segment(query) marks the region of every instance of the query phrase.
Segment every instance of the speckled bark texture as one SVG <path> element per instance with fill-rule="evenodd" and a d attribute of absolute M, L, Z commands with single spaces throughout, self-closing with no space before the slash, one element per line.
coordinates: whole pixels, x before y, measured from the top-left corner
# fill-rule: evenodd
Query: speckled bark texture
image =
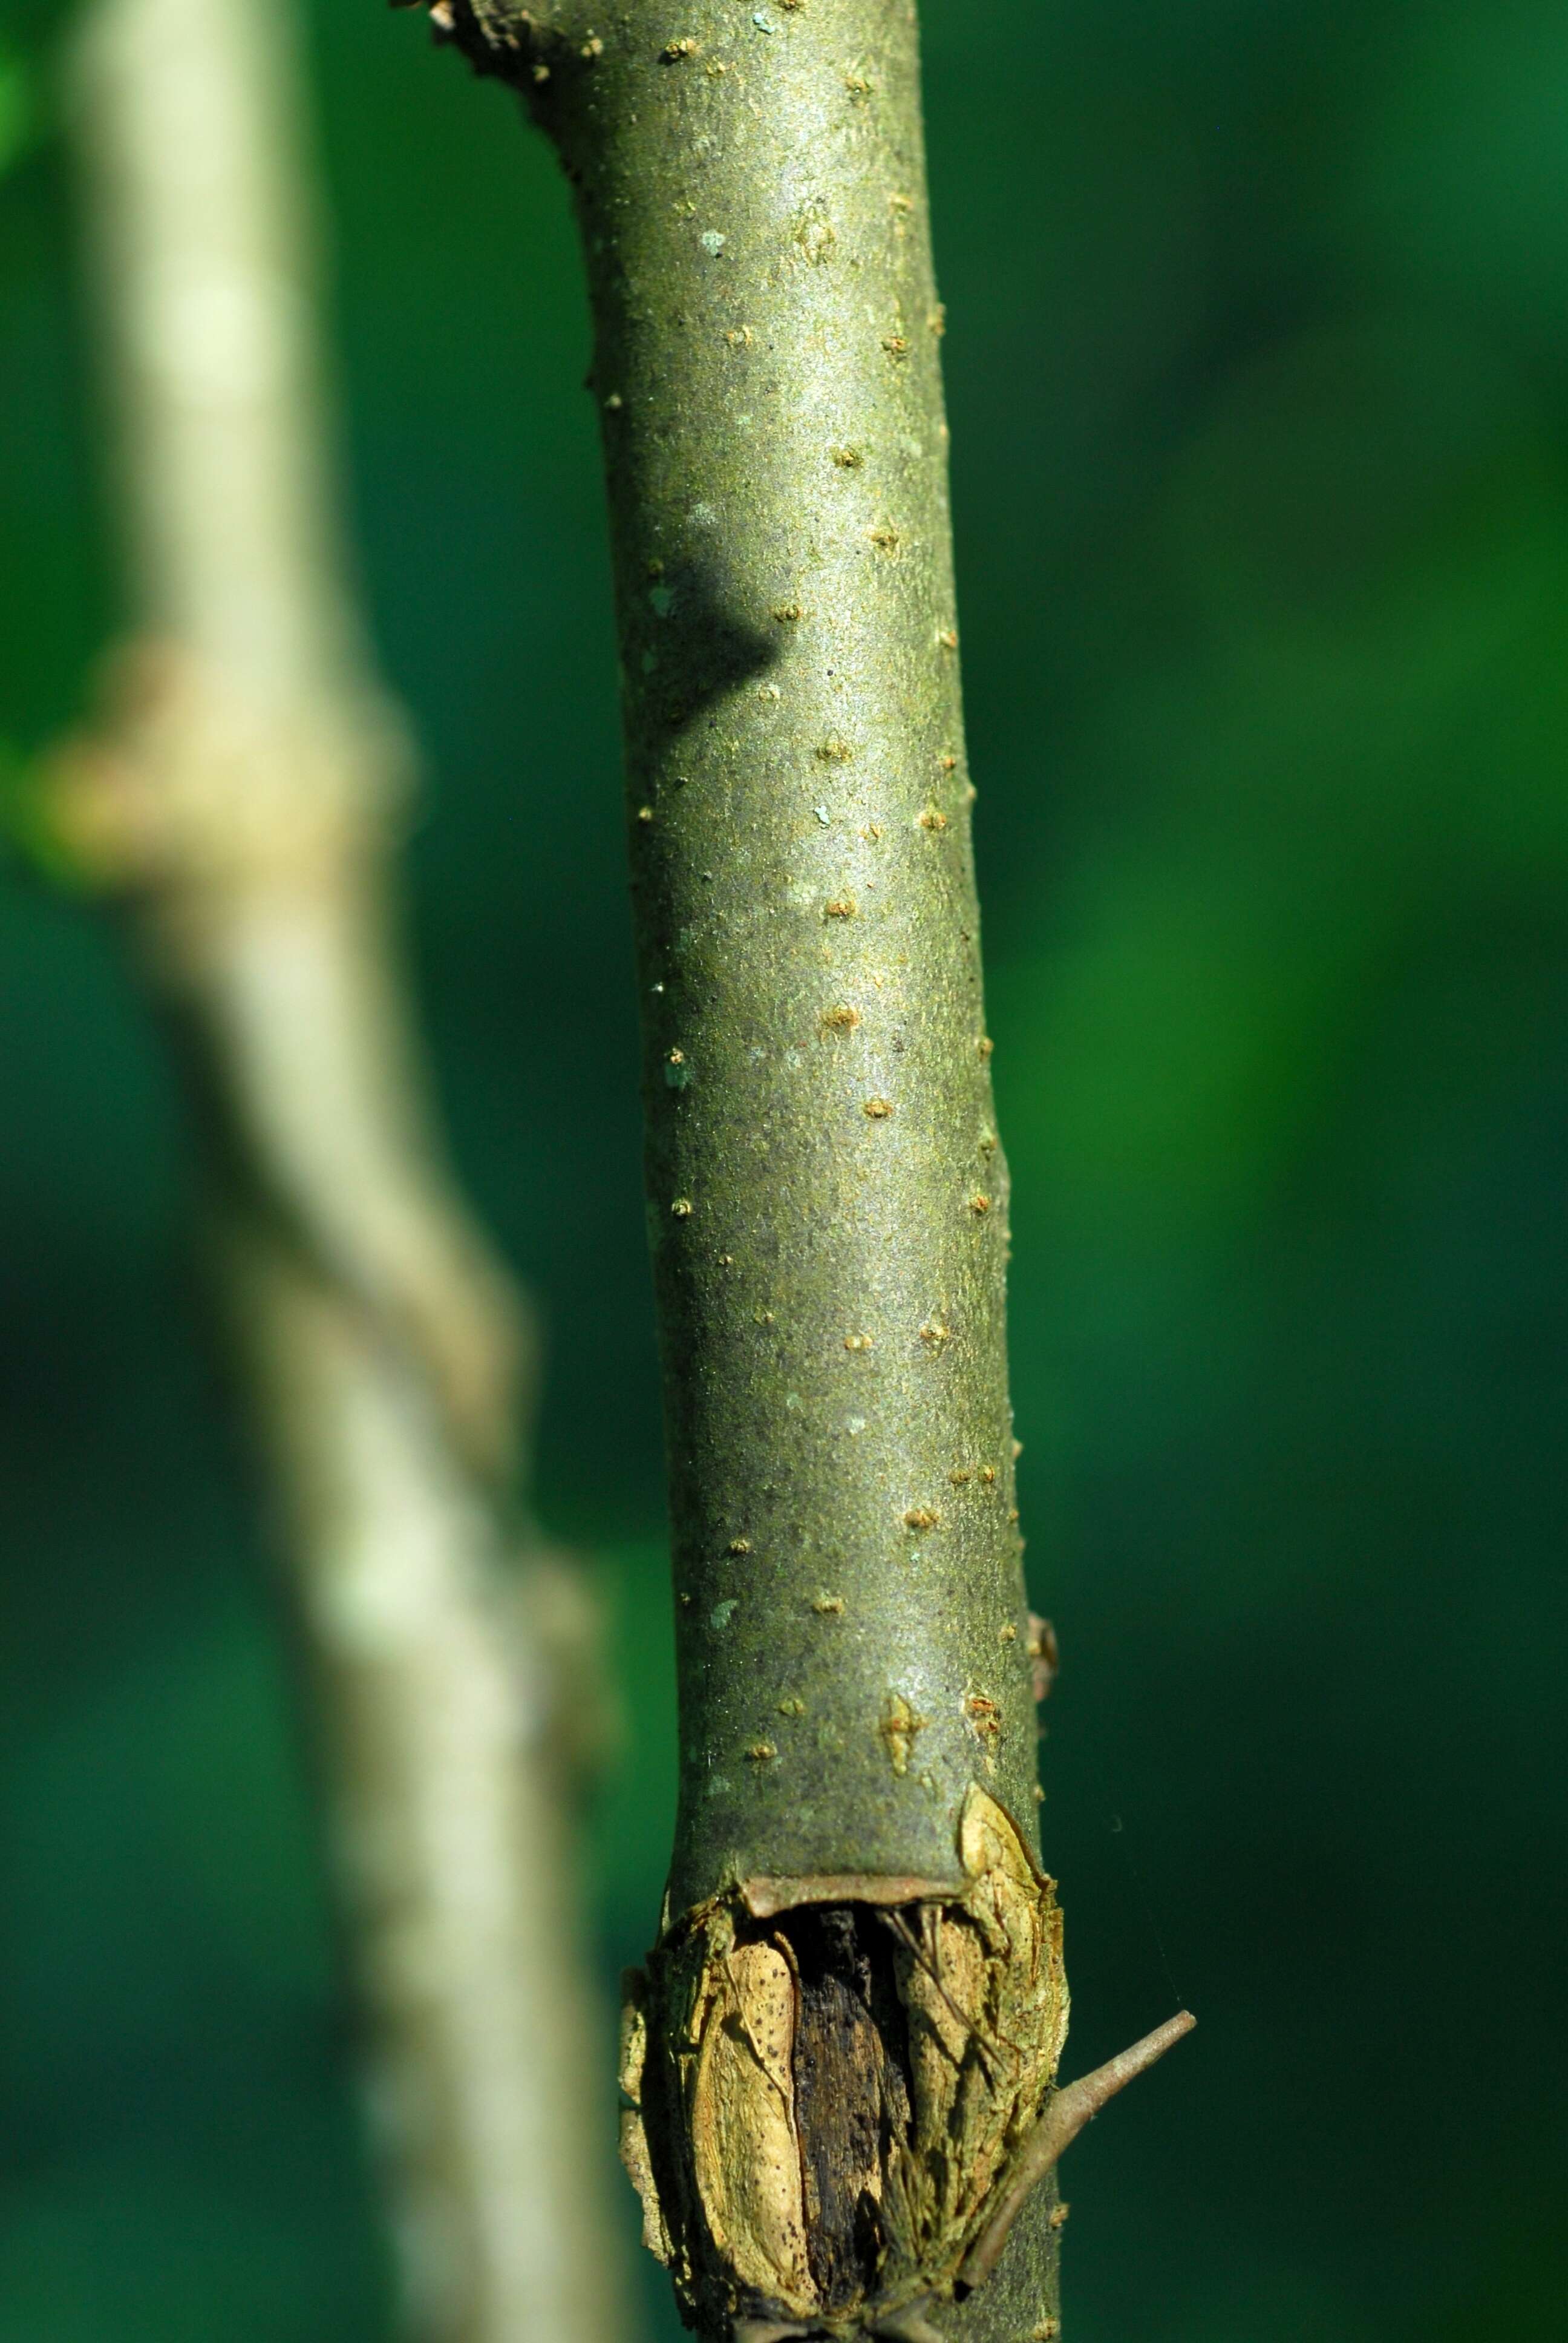
<path fill-rule="evenodd" d="M 1038 1951 L 1050 1890 L 1038 1876 L 1035 1745 L 1005 1353 L 1008 1181 L 992 1111 L 960 703 L 937 302 L 929 238 L 915 11 L 907 0 L 642 0 L 634 7 L 439 0 L 433 18 L 483 68 L 511 80 L 558 146 L 576 195 L 589 272 L 620 630 L 648 1131 L 648 1205 L 664 1363 L 681 1704 L 681 1796 L 664 1932 L 633 2031 L 696 2026 L 728 1995 L 758 2082 L 753 2122 L 795 2142 L 812 2223 L 812 2108 L 859 2087 L 886 2170 L 956 2151 L 923 2136 L 909 2090 L 920 2057 L 916 1942 L 938 1950 L 990 1893 L 964 1838 L 977 1793 L 995 1815 Z M 890 2318 L 891 2200 L 869 2181 L 853 2282 L 776 2258 L 680 2284 L 684 2309 L 708 2330 L 737 2319 L 869 2327 Z M 1032 2203 L 996 2276 L 943 2328 L 1011 2339 L 1053 2333 L 1050 2188 Z M 977 2086 L 1006 2098 L 999 2154 L 1050 2086 L 1066 2001 L 1056 1955 L 1033 1977 L 1024 2073 L 1013 2044 L 971 2056 Z M 816 2070 L 801 1912 L 840 1912 L 839 1964 L 884 2064 L 844 2047 L 831 2089 Z M 974 1972 L 983 2008 L 940 1975 L 968 2039 L 1015 2006 L 1006 1980 Z M 697 2116 L 670 2085 L 656 2121 L 689 2132 Z"/>

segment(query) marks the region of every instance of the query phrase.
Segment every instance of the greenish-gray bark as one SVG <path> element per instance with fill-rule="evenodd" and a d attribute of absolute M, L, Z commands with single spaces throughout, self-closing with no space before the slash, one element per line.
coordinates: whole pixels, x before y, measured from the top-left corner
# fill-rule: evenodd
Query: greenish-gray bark
<path fill-rule="evenodd" d="M 735 1876 L 870 1873 L 954 1881 L 957 1815 L 971 1780 L 991 1788 L 1032 1840 L 1035 1745 L 1004 1351 L 1008 1184 L 991 1105 L 959 677 L 937 304 L 929 237 L 913 7 L 891 0 L 813 0 L 795 10 L 703 0 L 613 14 L 575 4 L 540 9 L 517 66 L 574 180 L 588 260 L 620 626 L 647 1105 L 648 1208 L 665 1365 L 683 1704 L 683 1781 L 671 1901 L 684 1908 Z M 905 1765 L 890 1748 L 895 1702 L 912 1712 Z"/>
<path fill-rule="evenodd" d="M 987 2190 L 1048 2097 L 1067 2007 L 1053 1905 L 1037 1873 L 1036 1748 L 1004 1343 L 1009 1187 L 991 1102 L 960 686 L 940 349 L 923 158 L 916 13 L 910 0 L 437 0 L 437 27 L 523 92 L 574 186 L 589 274 L 620 634 L 647 1121 L 648 1205 L 664 1367 L 680 1688 L 681 1797 L 664 1929 L 631 2018 L 629 2157 L 687 2315 L 703 2329 L 942 2331 L 1010 2343 L 1055 2334 L 1054 2196 L 1033 2194 L 993 2278 L 966 2299 L 958 2264 L 982 2224 Z M 767 2127 L 789 2173 L 772 2196 Z M 718 2041 L 725 2030 L 749 2046 L 733 2073 Z"/>

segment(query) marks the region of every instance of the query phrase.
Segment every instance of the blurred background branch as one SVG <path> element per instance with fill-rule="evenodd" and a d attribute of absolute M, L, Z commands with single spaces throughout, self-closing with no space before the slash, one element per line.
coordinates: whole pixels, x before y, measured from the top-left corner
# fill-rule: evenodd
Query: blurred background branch
<path fill-rule="evenodd" d="M 38 765 L 31 781 L 59 864 L 110 893 L 169 1031 L 205 1163 L 204 1220 L 214 1282 L 271 1479 L 308 1667 L 355 1968 L 371 2018 L 371 2101 L 400 2258 L 407 2330 L 426 2343 L 609 2343 L 624 2324 L 616 2244 L 607 2227 L 608 2108 L 599 2011 L 588 1981 L 578 1896 L 578 1796 L 606 1718 L 591 1661 L 592 1610 L 573 1565 L 538 1532 L 525 1501 L 518 1431 L 532 1424 L 538 1349 L 530 1312 L 458 1200 L 437 1133 L 407 1001 L 392 870 L 410 785 L 404 725 L 377 682 L 349 590 L 324 419 L 312 208 L 288 15 L 263 0 L 95 0 L 76 51 L 73 116 L 101 320 L 136 633 L 111 663 L 97 719 Z"/>

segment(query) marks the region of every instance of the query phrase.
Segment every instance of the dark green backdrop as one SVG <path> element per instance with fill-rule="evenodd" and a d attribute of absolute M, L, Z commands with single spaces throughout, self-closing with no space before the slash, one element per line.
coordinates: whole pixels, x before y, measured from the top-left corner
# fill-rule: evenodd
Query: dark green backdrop
<path fill-rule="evenodd" d="M 938 235 L 996 1073 L 1016 1176 L 1014 1356 L 1035 1600 L 1056 1617 L 1066 1664 L 1044 1755 L 1078 2006 L 1070 2065 L 1092 2063 L 1165 2014 L 1179 1993 L 1201 2033 L 1074 2150 L 1068 2169 L 1072 2343 L 1553 2343 L 1564 2333 L 1564 1387 L 1568 1276 L 1568 24 L 1559 0 L 926 0 Z M 111 936 L 18 877 L 0 890 L 0 1376 L 6 1626 L 0 1657 L 0 2332 L 8 2343 L 382 2343 L 388 2298 L 262 1539 L 184 1259 L 183 1134 L 156 1038 Z M 540 1463 L 549 1519 L 601 1557 L 636 1738 L 597 1823 L 595 1864 L 606 1975 L 644 1945 L 655 1916 L 671 1786 L 658 1433 L 638 1166 L 612 650 L 584 313 L 562 187 L 495 91 L 370 0 L 314 0 L 348 462 L 366 583 L 387 667 L 421 728 L 431 782 L 410 860 L 419 972 L 466 1175 L 554 1329 Z M 97 481 L 65 164 L 53 124 L 59 0 L 4 0 L 0 54 L 0 730 L 25 747 L 79 708 L 116 596 Z"/>

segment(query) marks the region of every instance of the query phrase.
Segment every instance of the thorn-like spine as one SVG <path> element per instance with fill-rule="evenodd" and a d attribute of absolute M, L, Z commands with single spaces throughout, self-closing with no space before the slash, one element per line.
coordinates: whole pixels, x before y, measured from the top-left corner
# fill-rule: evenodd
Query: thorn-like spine
<path fill-rule="evenodd" d="M 1197 2025 L 1192 2013 L 1182 2011 L 1089 2075 L 1054 2093 L 1038 2124 L 1019 2150 L 994 2210 L 968 2252 L 959 2273 L 960 2289 L 972 2292 L 992 2274 L 1015 2221 L 1032 2190 L 1044 2179 L 1076 2137 L 1115 2095 L 1147 2069 Z"/>

